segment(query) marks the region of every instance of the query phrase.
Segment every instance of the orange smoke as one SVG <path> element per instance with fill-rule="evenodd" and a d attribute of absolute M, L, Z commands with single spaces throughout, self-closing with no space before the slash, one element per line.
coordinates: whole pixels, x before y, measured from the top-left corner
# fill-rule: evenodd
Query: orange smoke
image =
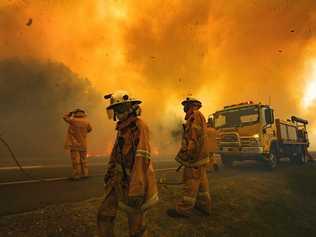
<path fill-rule="evenodd" d="M 153 156 L 159 156 L 160 155 L 160 151 L 158 147 L 154 146 L 151 147 L 151 152 Z"/>
<path fill-rule="evenodd" d="M 316 108 L 314 64 L 308 63 L 316 59 L 316 4 L 315 0 L 290 1 L 286 0 L 264 1 L 236 0 L 228 2 L 199 0 L 183 1 L 179 0 L 167 1 L 109 0 L 85 0 L 28 1 L 9 1 L 5 4 L 0 5 L 0 57 L 31 57 L 45 60 L 51 59 L 65 63 L 74 71 L 88 78 L 100 92 L 110 92 L 117 89 L 126 89 L 143 100 L 144 117 L 151 127 L 154 144 L 162 151 L 166 149 L 172 153 L 175 141 L 170 138 L 170 131 L 175 126 L 181 124 L 182 109 L 179 103 L 183 96 L 192 93 L 203 100 L 203 112 L 207 115 L 224 105 L 249 100 L 265 102 L 271 101 L 279 117 L 285 118 L 293 114 L 310 119 L 314 131 L 311 138 L 316 140 L 316 115 L 312 111 Z M 34 21 L 30 26 L 25 25 L 30 18 Z M 104 117 L 104 111 L 100 111 L 100 116 Z"/>

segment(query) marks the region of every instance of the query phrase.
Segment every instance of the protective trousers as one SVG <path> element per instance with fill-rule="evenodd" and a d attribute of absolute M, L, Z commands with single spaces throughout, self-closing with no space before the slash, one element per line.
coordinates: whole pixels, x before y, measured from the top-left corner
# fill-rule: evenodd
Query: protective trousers
<path fill-rule="evenodd" d="M 211 198 L 209 193 L 209 189 L 207 173 L 207 164 L 199 167 L 193 168 L 189 167 L 185 167 L 183 173 L 183 184 L 184 182 L 183 191 L 183 199 L 177 203 L 176 208 L 177 212 L 181 214 L 189 216 L 194 206 L 206 212 L 210 213 L 211 203 Z"/>
<path fill-rule="evenodd" d="M 87 153 L 86 151 L 81 151 L 71 150 L 70 153 L 71 153 L 71 157 L 73 170 L 73 177 L 75 178 L 79 178 L 80 176 L 85 177 L 89 176 L 88 175 L 88 170 L 87 163 L 86 159 Z"/>
<path fill-rule="evenodd" d="M 119 204 L 118 196 L 114 188 L 105 198 L 102 203 L 98 211 L 97 221 L 98 235 L 101 237 L 110 237 L 114 236 L 114 223 L 117 211 Z M 129 236 L 134 237 L 146 237 L 148 236 L 145 223 L 145 217 L 146 213 L 139 210 L 135 210 L 134 212 L 127 212 L 128 217 L 129 231 Z"/>

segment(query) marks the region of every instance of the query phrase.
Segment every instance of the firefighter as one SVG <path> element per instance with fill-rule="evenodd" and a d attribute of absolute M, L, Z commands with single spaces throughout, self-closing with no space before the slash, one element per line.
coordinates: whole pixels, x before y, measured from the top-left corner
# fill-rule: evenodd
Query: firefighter
<path fill-rule="evenodd" d="M 66 137 L 65 148 L 70 150 L 70 154 L 72 162 L 73 172 L 72 179 L 77 180 L 81 178 L 88 178 L 88 170 L 86 158 L 87 156 L 87 134 L 91 132 L 92 128 L 90 124 L 87 120 L 85 111 L 80 109 L 76 109 L 76 110 L 68 113 L 64 115 L 63 119 L 69 124 L 67 135 Z"/>
<path fill-rule="evenodd" d="M 203 104 L 200 101 L 191 97 L 187 97 L 182 103 L 184 109 L 186 122 L 183 126 L 184 129 L 183 134 L 181 147 L 176 157 L 176 161 L 180 163 L 180 167 L 184 165 L 183 178 L 183 198 L 176 204 L 176 208 L 167 210 L 167 214 L 171 217 L 188 217 L 193 214 L 193 208 L 197 209 L 201 213 L 205 215 L 210 215 L 211 198 L 209 193 L 209 189 L 207 173 L 207 169 L 209 162 L 207 143 L 207 136 L 206 132 L 207 126 L 206 121 L 203 115 L 199 110 Z"/>
<path fill-rule="evenodd" d="M 217 160 L 216 153 L 218 152 L 218 148 L 216 139 L 217 133 L 216 128 L 215 130 L 214 125 L 213 118 L 211 117 L 208 118 L 206 133 L 207 135 L 207 144 L 209 155 L 209 170 L 214 171 L 219 171 L 218 158 Z"/>
<path fill-rule="evenodd" d="M 310 152 L 308 150 L 306 146 L 305 149 L 305 153 L 308 158 L 307 161 L 309 163 L 312 165 L 314 164 L 314 159 Z"/>
<path fill-rule="evenodd" d="M 120 91 L 113 94 L 107 95 L 103 98 L 110 99 L 110 104 L 107 108 L 108 115 L 110 119 L 118 120 L 116 127 L 117 134 L 115 143 L 110 158 L 107 171 L 104 178 L 105 192 L 105 197 L 99 209 L 97 217 L 98 235 L 107 237 L 114 236 L 113 230 L 117 209 L 120 209 L 128 215 L 129 231 L 129 236 L 147 236 L 147 227 L 145 221 L 145 217 L 147 212 L 152 206 L 158 202 L 158 192 L 153 164 L 151 157 L 149 139 L 149 131 L 147 126 L 139 117 L 141 112 L 139 105 L 142 101 L 131 98 L 125 91 Z"/>

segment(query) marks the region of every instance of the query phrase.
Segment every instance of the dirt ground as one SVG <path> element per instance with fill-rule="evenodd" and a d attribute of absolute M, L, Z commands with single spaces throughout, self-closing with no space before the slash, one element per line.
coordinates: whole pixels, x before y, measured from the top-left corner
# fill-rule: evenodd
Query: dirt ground
<path fill-rule="evenodd" d="M 173 207 L 175 202 L 181 195 L 181 185 L 160 185 L 160 196 L 161 200 L 158 206 L 151 210 L 148 214 L 148 224 L 151 236 L 224 236 L 244 237 L 249 236 L 294 236 L 316 236 L 316 167 L 306 165 L 301 167 L 284 165 L 273 171 L 267 171 L 258 165 L 244 166 L 240 165 L 231 169 L 223 169 L 217 173 L 209 174 L 213 206 L 211 216 L 207 217 L 197 215 L 188 219 L 173 219 L 165 215 L 166 210 Z M 26 213 L 0 217 L 0 237 L 11 236 L 17 237 L 24 236 L 44 236 L 51 237 L 76 236 L 85 237 L 96 236 L 96 211 L 103 197 L 99 197 L 85 201 L 52 206 Z M 127 236 L 127 219 L 123 212 L 119 212 L 116 221 L 116 236 Z"/>

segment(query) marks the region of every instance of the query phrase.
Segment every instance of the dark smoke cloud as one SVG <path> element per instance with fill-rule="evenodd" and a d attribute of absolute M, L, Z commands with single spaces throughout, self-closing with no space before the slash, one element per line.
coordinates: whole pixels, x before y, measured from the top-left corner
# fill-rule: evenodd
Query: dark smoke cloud
<path fill-rule="evenodd" d="M 60 158 L 65 154 L 63 149 L 66 127 L 62 119 L 63 114 L 78 107 L 84 109 L 88 112 L 92 125 L 97 127 L 100 133 L 102 130 L 102 124 L 98 123 L 101 119 L 94 116 L 95 111 L 101 109 L 102 103 L 102 97 L 92 88 L 90 83 L 87 79 L 81 78 L 70 70 L 64 64 L 49 61 L 44 62 L 33 60 L 23 60 L 12 59 L 0 61 L 0 109 L 1 113 L 0 124 L 0 134 L 11 144 L 17 156 L 32 159 L 38 157 L 45 159 Z M 5 155 L 4 148 L 0 146 L 0 152 Z M 100 134 L 98 138 L 104 138 Z"/>

